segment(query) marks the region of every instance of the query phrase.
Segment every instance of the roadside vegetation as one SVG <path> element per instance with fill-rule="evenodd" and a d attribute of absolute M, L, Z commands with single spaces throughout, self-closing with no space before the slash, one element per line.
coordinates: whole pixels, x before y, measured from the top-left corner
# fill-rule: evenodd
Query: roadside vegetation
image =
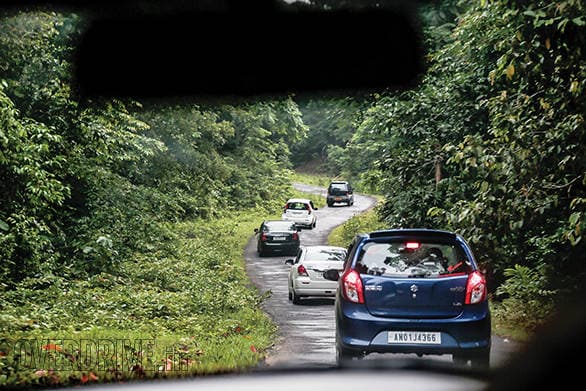
<path fill-rule="evenodd" d="M 346 222 L 333 230 L 328 237 L 328 243 L 333 246 L 348 247 L 355 235 L 362 233 L 366 233 L 387 228 L 384 223 L 380 219 L 375 208 L 361 214 L 355 215 Z"/>
<path fill-rule="evenodd" d="M 263 299 L 249 283 L 245 272 L 242 250 L 250 238 L 252 231 L 267 214 L 265 208 L 232 213 L 225 217 L 212 220 L 196 219 L 167 225 L 164 229 L 173 234 L 162 243 L 152 243 L 152 251 L 135 252 L 129 257 L 121 258 L 115 270 L 90 273 L 84 278 L 73 278 L 57 274 L 47 274 L 37 278 L 30 277 L 2 293 L 2 312 L 0 316 L 1 385 L 57 385 L 189 376 L 242 370 L 255 365 L 272 344 L 276 331 L 274 325 L 259 308 Z"/>
<path fill-rule="evenodd" d="M 428 69 L 417 87 L 408 91 L 383 93 L 322 102 L 301 102 L 300 106 L 310 130 L 311 146 L 321 160 L 324 175 L 339 176 L 354 182 L 359 190 L 382 194 L 386 200 L 376 213 L 386 227 L 425 227 L 453 230 L 468 239 L 487 275 L 498 321 L 509 328 L 535 331 L 559 305 L 583 290 L 586 275 L 584 232 L 586 228 L 586 161 L 583 153 L 586 142 L 584 115 L 586 111 L 586 24 L 584 3 L 580 1 L 473 1 L 446 0 L 425 5 L 420 9 Z M 334 122 L 335 129 L 343 130 L 338 138 L 331 138 L 316 112 L 322 106 L 324 113 L 345 123 Z"/>
<path fill-rule="evenodd" d="M 214 105 L 182 101 L 164 104 L 123 100 L 77 101 L 71 86 L 71 53 L 84 23 L 77 15 L 35 11 L 0 16 L 0 260 L 0 385 L 60 385 L 112 380 L 151 378 L 240 370 L 256 364 L 273 341 L 274 327 L 259 307 L 263 299 L 250 284 L 245 274 L 242 250 L 263 218 L 280 217 L 282 204 L 294 194 L 289 180 L 289 143 L 304 137 L 306 129 L 296 104 L 290 99 Z M 89 351 L 74 342 L 87 341 L 117 341 L 129 348 L 113 354 L 112 346 L 96 346 Z M 135 346 L 139 340 L 154 341 L 154 348 Z"/>
<path fill-rule="evenodd" d="M 306 173 L 295 170 L 292 174 L 291 178 L 292 182 L 296 182 L 306 184 L 323 187 L 323 188 L 327 188 L 331 180 L 336 179 L 333 177 L 321 174 L 319 172 L 315 173 Z"/>

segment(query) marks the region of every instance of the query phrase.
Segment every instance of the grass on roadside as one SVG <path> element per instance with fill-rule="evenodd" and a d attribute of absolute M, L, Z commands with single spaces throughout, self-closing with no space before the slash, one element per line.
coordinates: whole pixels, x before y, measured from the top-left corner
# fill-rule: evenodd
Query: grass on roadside
<path fill-rule="evenodd" d="M 528 342 L 531 338 L 535 336 L 535 332 L 530 330 L 530 328 L 519 322 L 512 322 L 510 318 L 514 318 L 511 314 L 510 310 L 500 301 L 490 299 L 490 304 L 492 319 L 492 329 L 494 334 L 514 340 L 518 342 Z"/>
<path fill-rule="evenodd" d="M 306 184 L 310 185 L 319 186 L 326 188 L 332 180 L 340 178 L 335 178 L 331 176 L 323 175 L 311 174 L 296 172 L 292 172 L 291 177 L 291 182 L 297 182 Z"/>
<path fill-rule="evenodd" d="M 376 207 L 361 214 L 357 214 L 344 223 L 333 230 L 328 237 L 328 244 L 335 246 L 347 247 L 357 233 L 366 233 L 382 229 L 387 228 L 385 224 L 378 219 Z"/>
<path fill-rule="evenodd" d="M 188 221 L 167 226 L 175 238 L 169 247 L 172 251 L 156 249 L 135 254 L 134 258 L 122 261 L 116 275 L 102 273 L 83 279 L 68 279 L 49 275 L 23 281 L 14 291 L 2 292 L 0 323 L 0 386 L 29 385 L 60 385 L 119 380 L 177 377 L 240 370 L 256 365 L 273 342 L 276 328 L 259 307 L 263 299 L 250 284 L 245 272 L 242 252 L 253 231 L 268 214 L 264 209 L 232 213 L 220 219 Z"/>
<path fill-rule="evenodd" d="M 327 202 L 325 197 L 321 195 L 314 194 L 302 192 L 297 190 L 293 190 L 291 194 L 291 198 L 299 198 L 310 199 L 314 204 L 317 208 L 322 208 L 326 206 Z"/>

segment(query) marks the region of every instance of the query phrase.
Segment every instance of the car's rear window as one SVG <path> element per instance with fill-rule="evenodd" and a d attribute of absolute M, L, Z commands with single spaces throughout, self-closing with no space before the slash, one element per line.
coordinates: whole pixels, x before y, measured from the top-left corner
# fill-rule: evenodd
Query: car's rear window
<path fill-rule="evenodd" d="M 302 202 L 289 202 L 286 207 L 287 209 L 296 210 L 308 210 L 309 208 L 307 204 Z"/>
<path fill-rule="evenodd" d="M 263 231 L 267 232 L 268 231 L 291 231 L 295 229 L 294 224 L 291 223 L 286 221 L 276 221 L 272 222 L 266 222 L 263 228 Z"/>
<path fill-rule="evenodd" d="M 306 251 L 306 259 L 309 259 L 313 261 L 343 261 L 346 255 L 346 251 L 342 249 L 336 249 L 314 248 L 308 248 Z"/>
<path fill-rule="evenodd" d="M 468 273 L 472 270 L 470 262 L 462 248 L 458 243 L 443 243 L 412 240 L 406 241 L 400 240 L 383 242 L 375 241 L 366 243 L 360 251 L 356 268 L 360 273 L 393 277 L 432 277 L 460 273 Z"/>
<path fill-rule="evenodd" d="M 344 193 L 348 191 L 348 185 L 343 183 L 334 183 L 330 185 L 330 193 L 334 194 L 337 193 Z"/>

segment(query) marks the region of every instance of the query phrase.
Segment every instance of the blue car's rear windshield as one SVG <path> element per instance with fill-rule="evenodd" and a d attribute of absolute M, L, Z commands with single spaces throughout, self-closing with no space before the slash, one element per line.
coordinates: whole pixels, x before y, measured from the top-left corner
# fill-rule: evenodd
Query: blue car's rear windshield
<path fill-rule="evenodd" d="M 456 242 L 452 243 L 409 240 L 391 240 L 389 241 L 375 241 L 367 242 L 361 249 L 358 255 L 356 270 L 363 274 L 396 277 L 433 277 L 463 273 L 468 273 L 472 270 L 471 263 L 461 246 Z"/>

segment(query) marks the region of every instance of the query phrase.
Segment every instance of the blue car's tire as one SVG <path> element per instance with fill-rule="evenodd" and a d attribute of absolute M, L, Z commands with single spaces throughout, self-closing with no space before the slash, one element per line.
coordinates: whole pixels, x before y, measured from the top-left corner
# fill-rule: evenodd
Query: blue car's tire
<path fill-rule="evenodd" d="M 463 367 L 468 365 L 468 362 L 470 362 L 470 366 L 474 369 L 483 370 L 489 369 L 490 363 L 490 350 L 479 351 L 479 352 L 464 354 L 454 354 L 452 358 L 455 365 Z"/>
<path fill-rule="evenodd" d="M 490 350 L 485 350 L 474 354 L 470 356 L 470 361 L 472 369 L 485 370 L 489 369 L 490 365 Z"/>

